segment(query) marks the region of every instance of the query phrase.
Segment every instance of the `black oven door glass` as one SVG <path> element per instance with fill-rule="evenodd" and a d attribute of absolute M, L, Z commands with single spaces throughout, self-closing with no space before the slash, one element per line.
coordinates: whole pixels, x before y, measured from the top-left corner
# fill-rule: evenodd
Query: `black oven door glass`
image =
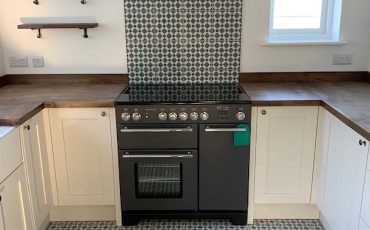
<path fill-rule="evenodd" d="M 153 198 L 182 198 L 182 163 L 135 163 L 136 185 L 136 197 L 148 199 Z"/>

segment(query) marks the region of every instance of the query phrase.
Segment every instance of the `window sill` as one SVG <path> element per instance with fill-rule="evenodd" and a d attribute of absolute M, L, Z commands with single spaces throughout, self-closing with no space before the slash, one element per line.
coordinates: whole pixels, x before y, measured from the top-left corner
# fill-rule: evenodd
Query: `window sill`
<path fill-rule="evenodd" d="M 325 45 L 334 46 L 341 46 L 351 44 L 347 41 L 319 41 L 321 40 L 313 41 L 287 41 L 283 40 L 285 41 L 267 41 L 263 43 L 262 42 L 262 46 L 321 46 Z"/>

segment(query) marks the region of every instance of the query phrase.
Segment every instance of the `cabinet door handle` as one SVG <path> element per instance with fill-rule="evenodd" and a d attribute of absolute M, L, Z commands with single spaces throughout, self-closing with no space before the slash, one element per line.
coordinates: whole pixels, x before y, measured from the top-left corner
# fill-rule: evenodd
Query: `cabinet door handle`
<path fill-rule="evenodd" d="M 366 146 L 367 144 L 367 142 L 363 140 L 359 140 L 359 145 L 362 146 Z"/>
<path fill-rule="evenodd" d="M 262 115 L 266 115 L 267 113 L 267 111 L 266 110 L 262 110 L 261 113 Z"/>
<path fill-rule="evenodd" d="M 24 127 L 25 130 L 30 130 L 31 126 L 30 128 L 30 125 L 27 125 L 25 126 Z"/>
<path fill-rule="evenodd" d="M 105 117 L 107 114 L 104 110 L 101 114 L 102 117 Z"/>

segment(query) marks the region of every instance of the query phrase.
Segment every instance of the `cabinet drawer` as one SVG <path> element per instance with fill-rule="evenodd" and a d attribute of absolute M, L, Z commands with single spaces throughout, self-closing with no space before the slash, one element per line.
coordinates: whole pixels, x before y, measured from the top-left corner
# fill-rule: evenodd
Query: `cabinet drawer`
<path fill-rule="evenodd" d="M 22 162 L 22 154 L 20 138 L 19 128 L 16 128 L 9 133 L 4 136 L 0 138 L 0 150 L 1 148 L 0 155 L 0 183 L 6 179 Z"/>

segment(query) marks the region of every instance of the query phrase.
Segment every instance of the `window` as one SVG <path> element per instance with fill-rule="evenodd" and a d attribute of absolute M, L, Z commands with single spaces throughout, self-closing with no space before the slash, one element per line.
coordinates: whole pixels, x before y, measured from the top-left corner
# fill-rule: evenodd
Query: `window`
<path fill-rule="evenodd" d="M 271 0 L 270 30 L 269 41 L 272 42 L 297 42 L 328 41 L 332 41 L 334 42 L 339 40 L 339 34 L 341 10 L 341 0 Z"/>

